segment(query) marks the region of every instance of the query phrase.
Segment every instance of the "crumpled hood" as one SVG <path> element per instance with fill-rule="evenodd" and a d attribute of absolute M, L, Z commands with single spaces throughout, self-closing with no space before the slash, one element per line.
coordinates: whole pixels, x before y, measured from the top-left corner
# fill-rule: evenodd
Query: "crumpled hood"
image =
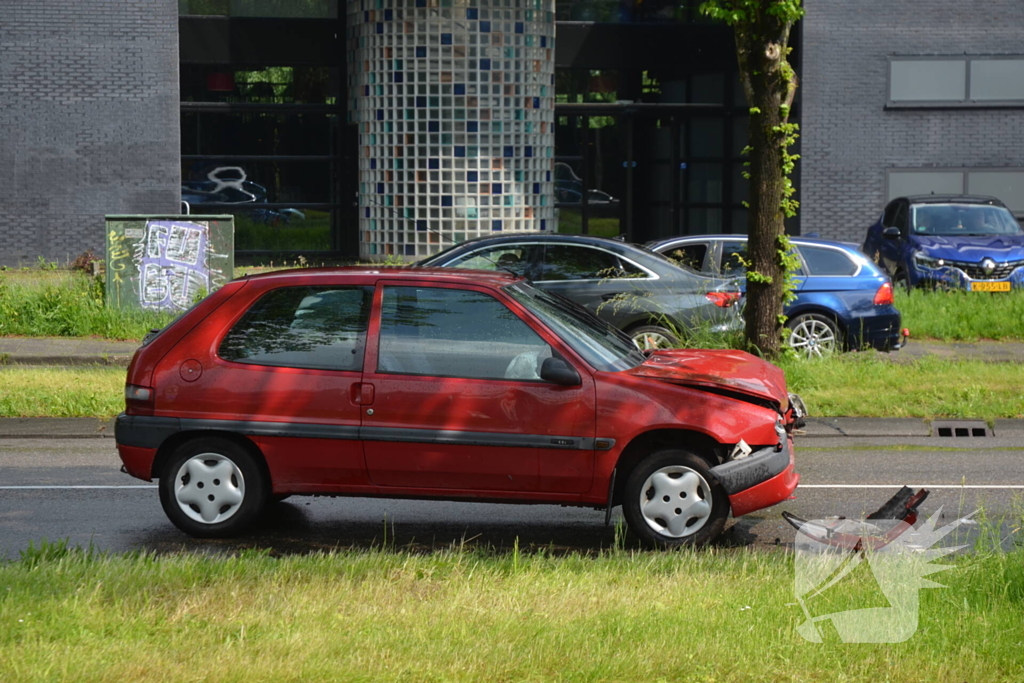
<path fill-rule="evenodd" d="M 921 249 L 923 254 L 932 258 L 979 263 L 988 256 L 998 263 L 1024 260 L 1024 236 L 1004 235 L 966 236 L 949 235 L 945 236 L 935 236 L 913 235 L 912 239 Z"/>
<path fill-rule="evenodd" d="M 653 353 L 644 363 L 626 372 L 633 375 L 653 378 L 680 385 L 739 393 L 778 404 L 782 413 L 788 409 L 788 396 L 784 374 L 781 369 L 746 352 L 733 350 L 660 350 Z"/>

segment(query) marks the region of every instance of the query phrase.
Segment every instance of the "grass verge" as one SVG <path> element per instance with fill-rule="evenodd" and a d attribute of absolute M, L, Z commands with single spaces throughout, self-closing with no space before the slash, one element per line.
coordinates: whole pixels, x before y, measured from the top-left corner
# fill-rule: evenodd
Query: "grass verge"
<path fill-rule="evenodd" d="M 125 368 L 41 368 L 8 366 L 0 368 L 0 417 L 93 417 L 110 418 L 124 410 L 124 388 L 126 373 Z"/>
<path fill-rule="evenodd" d="M 254 550 L 228 559 L 190 554 L 108 556 L 48 544 L 23 552 L 23 560 L 0 565 L 0 679 L 10 683 L 44 680 L 109 681 L 203 680 L 208 681 L 618 681 L 918 681 L 932 683 L 1021 680 L 1024 674 L 1020 651 L 1020 625 L 1024 619 L 1024 553 L 985 553 L 957 558 L 953 568 L 934 577 L 947 588 L 922 590 L 918 633 L 903 643 L 844 645 L 828 638 L 824 644 L 807 643 L 794 630 L 805 618 L 793 595 L 793 556 L 784 552 L 718 551 L 663 553 L 602 552 L 592 556 L 480 552 L 456 549 L 425 554 L 391 550 L 368 550 L 276 558 Z M 865 607 L 878 594 L 859 584 L 844 588 L 841 608 Z M 815 614 L 834 611 L 816 604 Z"/>
<path fill-rule="evenodd" d="M 995 419 L 1024 417 L 1024 363 L 1000 364 L 977 361 L 951 361 L 935 358 L 896 363 L 868 354 L 848 354 L 819 360 L 784 360 L 780 362 L 786 372 L 789 388 L 803 397 L 812 415 L 819 417 L 850 416 Z M 52 416 L 57 417 L 112 417 L 123 409 L 124 370 L 119 368 L 90 368 L 58 369 L 9 366 L 0 368 L 0 417 Z"/>
<path fill-rule="evenodd" d="M 67 271 L 42 274 L 30 271 L 24 274 L 17 272 L 0 274 L 0 335 L 7 336 L 15 335 L 49 337 L 99 337 L 118 340 L 139 340 L 152 328 L 165 326 L 175 314 L 126 309 L 107 308 L 104 303 L 102 283 L 86 275 Z"/>
<path fill-rule="evenodd" d="M 934 418 L 938 417 L 992 419 L 1024 417 L 1024 364 L 1016 363 L 1001 364 L 970 360 L 953 361 L 927 357 L 915 361 L 898 363 L 870 354 L 847 354 L 822 359 L 802 360 L 784 359 L 779 363 L 785 370 L 790 391 L 801 394 L 813 416 L 854 416 Z"/>
<path fill-rule="evenodd" d="M 930 338 L 948 341 L 976 341 L 981 339 L 1004 340 L 1024 340 L 1024 290 L 1017 290 L 1007 293 L 987 293 L 959 291 L 942 291 L 930 292 L 918 289 L 908 293 L 901 290 L 896 292 L 896 306 L 902 313 L 904 326 L 909 328 L 914 338 Z"/>

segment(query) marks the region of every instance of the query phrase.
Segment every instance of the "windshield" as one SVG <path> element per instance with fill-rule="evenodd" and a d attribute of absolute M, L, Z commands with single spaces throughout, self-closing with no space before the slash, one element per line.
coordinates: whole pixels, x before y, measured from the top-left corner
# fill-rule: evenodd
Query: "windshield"
<path fill-rule="evenodd" d="M 504 291 L 544 322 L 593 367 L 603 371 L 618 371 L 630 369 L 644 362 L 645 357 L 626 335 L 594 316 L 587 310 L 565 299 L 520 282 L 506 287 Z"/>
<path fill-rule="evenodd" d="M 914 234 L 939 236 L 968 235 L 1023 235 L 1024 231 L 1006 207 L 978 204 L 950 204 L 927 204 L 912 206 L 912 230 Z"/>

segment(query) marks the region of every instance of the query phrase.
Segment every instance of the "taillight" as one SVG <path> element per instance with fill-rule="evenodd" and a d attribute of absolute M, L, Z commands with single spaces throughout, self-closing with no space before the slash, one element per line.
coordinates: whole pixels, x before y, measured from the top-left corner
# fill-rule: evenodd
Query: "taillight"
<path fill-rule="evenodd" d="M 738 302 L 742 295 L 738 292 L 709 292 L 705 295 L 711 302 L 720 307 L 727 308 Z"/>
<path fill-rule="evenodd" d="M 153 415 L 154 411 L 155 397 L 155 393 L 153 388 L 128 384 L 125 388 L 126 413 L 130 415 Z"/>
<path fill-rule="evenodd" d="M 873 300 L 874 305 L 890 305 L 894 303 L 893 288 L 891 283 L 887 282 L 882 284 L 876 293 Z"/>

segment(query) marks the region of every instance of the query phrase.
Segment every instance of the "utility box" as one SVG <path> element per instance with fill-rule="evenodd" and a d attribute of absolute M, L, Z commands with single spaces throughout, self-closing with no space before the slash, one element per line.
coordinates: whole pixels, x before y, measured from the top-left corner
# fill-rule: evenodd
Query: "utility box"
<path fill-rule="evenodd" d="M 183 311 L 233 278 L 234 256 L 234 216 L 228 215 L 107 215 L 106 220 L 106 305 L 112 307 L 128 307 L 162 311 Z"/>

